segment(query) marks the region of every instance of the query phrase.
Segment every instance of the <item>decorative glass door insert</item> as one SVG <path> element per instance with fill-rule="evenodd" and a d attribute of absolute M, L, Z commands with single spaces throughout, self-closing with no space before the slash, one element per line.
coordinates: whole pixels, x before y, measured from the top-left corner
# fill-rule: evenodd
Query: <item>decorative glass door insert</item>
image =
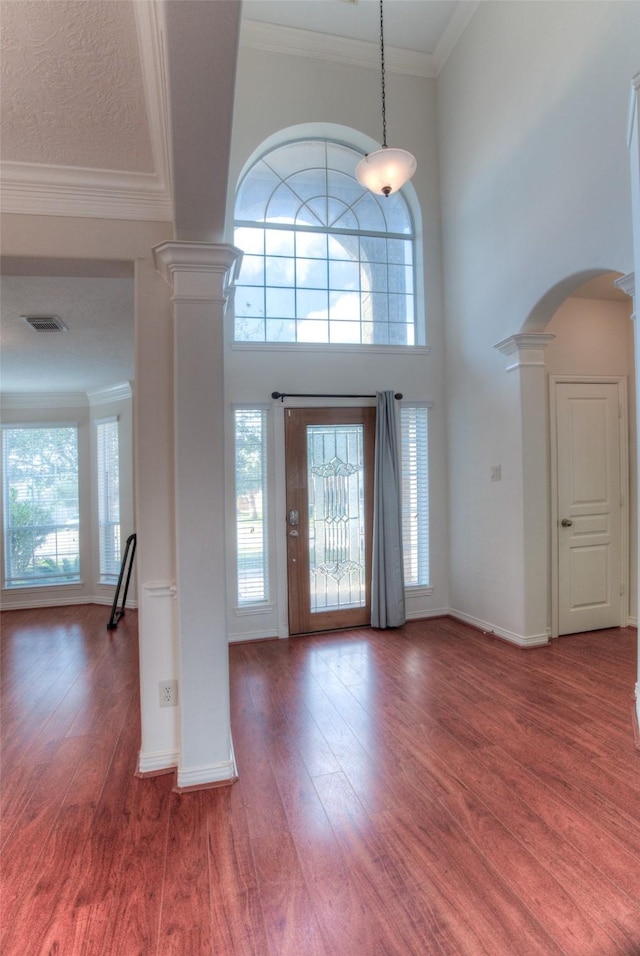
<path fill-rule="evenodd" d="M 285 410 L 287 490 L 287 542 L 290 634 L 349 627 L 369 623 L 372 520 L 373 450 L 375 435 L 375 408 L 307 408 Z"/>
<path fill-rule="evenodd" d="M 307 430 L 308 505 L 310 592 L 310 609 L 312 614 L 322 611 L 366 606 L 366 594 L 364 483 L 364 429 L 362 425 L 342 425 L 318 426 L 308 425 Z"/>

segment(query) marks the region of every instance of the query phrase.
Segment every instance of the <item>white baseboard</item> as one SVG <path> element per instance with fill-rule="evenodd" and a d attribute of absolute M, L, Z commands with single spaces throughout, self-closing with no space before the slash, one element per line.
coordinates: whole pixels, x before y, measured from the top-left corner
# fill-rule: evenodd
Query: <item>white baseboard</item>
<path fill-rule="evenodd" d="M 448 608 L 443 608 L 441 609 L 421 610 L 419 611 L 407 612 L 406 617 L 407 621 L 414 620 L 420 620 L 438 617 L 443 617 L 452 614 Z"/>
<path fill-rule="evenodd" d="M 113 598 L 102 596 L 85 596 L 81 597 L 65 596 L 45 596 L 40 595 L 26 599 L 22 599 L 17 603 L 8 603 L 3 601 L 3 610 L 21 610 L 53 607 L 76 606 L 92 604 L 108 607 L 113 605 Z M 133 610 L 138 608 L 137 601 L 127 600 L 124 609 Z"/>
<path fill-rule="evenodd" d="M 175 769 L 178 765 L 179 755 L 177 751 L 162 751 L 147 753 L 139 751 L 138 764 L 137 772 L 142 775 L 160 773 Z"/>
<path fill-rule="evenodd" d="M 633 627 L 638 628 L 638 618 L 636 617 L 629 617 L 628 620 L 628 626 L 632 626 Z"/>
<path fill-rule="evenodd" d="M 230 784 L 238 780 L 238 773 L 233 744 L 231 740 L 230 760 L 211 765 L 188 768 L 178 767 L 176 787 L 173 789 L 178 792 Z"/>
<path fill-rule="evenodd" d="M 268 629 L 231 634 L 228 637 L 228 643 L 239 643 L 273 639 L 274 639 L 278 636 L 273 633 L 273 628 Z"/>
<path fill-rule="evenodd" d="M 535 635 L 519 635 L 497 626 L 481 620 L 465 613 L 451 608 L 448 612 L 450 616 L 473 626 L 488 635 L 496 636 L 501 638 L 520 647 L 526 648 L 547 645 L 549 642 L 549 637 L 547 633 Z"/>

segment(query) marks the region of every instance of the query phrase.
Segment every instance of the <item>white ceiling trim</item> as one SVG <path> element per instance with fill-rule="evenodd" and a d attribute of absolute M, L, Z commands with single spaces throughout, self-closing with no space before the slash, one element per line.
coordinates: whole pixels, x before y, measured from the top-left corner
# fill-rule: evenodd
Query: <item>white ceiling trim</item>
<path fill-rule="evenodd" d="M 2 406 L 7 409 L 30 408 L 80 408 L 89 406 L 89 401 L 86 393 L 81 392 L 65 393 L 36 393 L 2 393 Z"/>
<path fill-rule="evenodd" d="M 132 398 L 133 392 L 131 383 L 122 383 L 117 385 L 99 389 L 91 390 L 86 393 L 90 406 L 101 405 L 118 402 Z"/>
<path fill-rule="evenodd" d="M 172 221 L 172 205 L 169 193 L 155 175 L 73 167 L 63 167 L 25 163 L 3 162 L 0 167 L 2 186 L 0 197 L 0 211 L 7 213 L 164 221 Z"/>
<path fill-rule="evenodd" d="M 134 7 L 155 173 L 140 173 L 89 168 L 10 162 L 0 164 L 1 191 L 0 196 L 0 212 L 8 213 L 134 220 L 173 221 L 173 215 L 166 87 L 166 75 L 160 16 L 157 4 L 135 2 Z"/>
<path fill-rule="evenodd" d="M 164 42 L 164 30 L 162 16 L 162 8 L 158 3 L 133 3 L 137 30 L 153 160 L 157 179 L 168 196 L 171 192 L 172 178 L 168 100 L 168 83 Z"/>
<path fill-rule="evenodd" d="M 439 41 L 433 54 L 436 76 L 439 74 L 461 37 L 480 4 L 481 0 L 477 0 L 464 6 L 457 6 Z"/>
<path fill-rule="evenodd" d="M 240 41 L 241 46 L 277 53 L 350 64 L 380 70 L 380 50 L 378 44 L 289 27 L 279 26 L 251 20 L 243 20 Z M 385 68 L 389 72 L 426 78 L 436 78 L 436 68 L 434 55 L 385 46 Z"/>

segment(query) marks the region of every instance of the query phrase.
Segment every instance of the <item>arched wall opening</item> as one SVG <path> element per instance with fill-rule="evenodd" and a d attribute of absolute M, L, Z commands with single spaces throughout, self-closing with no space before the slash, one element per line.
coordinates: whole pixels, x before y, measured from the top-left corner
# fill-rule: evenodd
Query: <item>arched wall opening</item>
<path fill-rule="evenodd" d="M 537 421 L 539 426 L 522 435 L 524 445 L 537 446 L 537 452 L 545 457 L 547 468 L 538 470 L 537 482 L 547 479 L 544 493 L 530 487 L 525 499 L 538 511 L 537 520 L 544 521 L 549 530 L 546 549 L 547 611 L 551 637 L 563 632 L 558 611 L 562 598 L 558 567 L 563 540 L 559 535 L 558 490 L 558 439 L 555 397 L 562 382 L 603 383 L 621 383 L 619 389 L 624 398 L 621 457 L 624 500 L 622 539 L 622 586 L 625 592 L 621 606 L 620 624 L 637 623 L 638 576 L 636 416 L 634 342 L 631 298 L 615 284 L 621 273 L 598 268 L 574 273 L 556 284 L 538 301 L 523 324 L 520 332 L 529 347 L 539 338 L 539 357 L 544 372 L 533 389 L 523 390 L 523 423 Z"/>

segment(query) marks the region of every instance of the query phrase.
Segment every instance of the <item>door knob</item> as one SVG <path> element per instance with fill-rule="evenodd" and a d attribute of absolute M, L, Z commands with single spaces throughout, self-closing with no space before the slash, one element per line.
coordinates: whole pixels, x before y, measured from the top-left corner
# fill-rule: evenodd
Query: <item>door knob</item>
<path fill-rule="evenodd" d="M 572 526 L 573 523 L 571 519 L 565 518 L 561 521 L 562 528 L 563 527 L 568 527 Z"/>
<path fill-rule="evenodd" d="M 297 537 L 300 535 L 299 534 L 298 530 L 294 529 L 289 531 L 289 535 L 292 537 Z"/>

